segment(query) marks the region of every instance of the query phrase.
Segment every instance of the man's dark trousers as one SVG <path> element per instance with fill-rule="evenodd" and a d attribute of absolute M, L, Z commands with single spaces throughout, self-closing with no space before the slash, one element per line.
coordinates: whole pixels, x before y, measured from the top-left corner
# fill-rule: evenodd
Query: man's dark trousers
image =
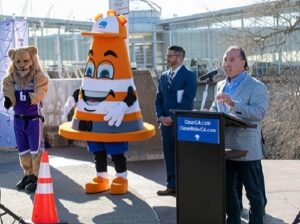
<path fill-rule="evenodd" d="M 175 171 L 175 140 L 174 129 L 174 125 L 169 126 L 165 126 L 161 125 L 161 129 L 163 144 L 165 162 L 167 175 L 167 187 L 170 188 L 174 189 L 176 188 Z"/>
<path fill-rule="evenodd" d="M 261 160 L 251 161 L 238 161 L 226 160 L 226 206 L 227 220 L 227 224 L 241 224 L 241 214 L 239 202 L 237 192 L 237 177 L 239 174 L 246 191 L 246 195 L 250 203 L 249 220 L 249 224 L 263 224 L 264 197 L 260 179 L 261 173 Z"/>

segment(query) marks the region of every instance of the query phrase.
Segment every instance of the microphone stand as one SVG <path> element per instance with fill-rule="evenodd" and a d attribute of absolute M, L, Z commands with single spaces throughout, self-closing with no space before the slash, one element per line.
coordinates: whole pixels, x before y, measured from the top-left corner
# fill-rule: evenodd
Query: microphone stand
<path fill-rule="evenodd" d="M 204 108 L 208 94 L 208 90 L 209 84 L 213 82 L 213 80 L 212 76 L 210 77 L 206 80 L 206 84 L 205 89 L 203 92 L 202 100 L 201 105 L 200 111 L 201 109 L 201 112 Z"/>

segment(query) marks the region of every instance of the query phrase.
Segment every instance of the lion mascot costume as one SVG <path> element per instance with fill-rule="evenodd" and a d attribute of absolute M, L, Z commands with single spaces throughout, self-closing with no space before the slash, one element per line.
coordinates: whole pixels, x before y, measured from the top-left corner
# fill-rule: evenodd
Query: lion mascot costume
<path fill-rule="evenodd" d="M 42 151 L 44 150 L 44 145 L 42 133 L 42 127 L 43 117 L 41 113 L 42 100 L 43 100 L 48 89 L 48 76 L 43 72 L 39 63 L 37 48 L 32 46 L 13 49 L 9 49 L 8 54 L 11 61 L 8 67 L 7 72 L 2 81 L 2 93 L 4 97 L 4 107 L 8 109 L 13 106 L 14 112 L 14 128 L 19 156 L 20 164 L 23 169 L 25 175 L 16 185 L 17 190 L 24 190 L 28 193 L 32 193 L 35 192 L 37 185 L 37 179 Z"/>
<path fill-rule="evenodd" d="M 64 110 L 66 117 L 71 108 L 76 107 L 72 121 L 62 124 L 59 129 L 59 134 L 67 138 L 87 141 L 89 152 L 93 152 L 96 170 L 96 176 L 89 182 L 85 184 L 86 193 L 98 193 L 110 190 L 110 194 L 123 194 L 127 192 L 128 186 L 126 160 L 125 154 L 128 149 L 128 142 L 144 140 L 155 135 L 155 130 L 153 125 L 143 122 L 142 114 L 140 110 L 127 51 L 125 40 L 127 37 L 126 22 L 126 18 L 122 16 L 117 16 L 115 11 L 109 10 L 105 18 L 101 14 L 97 15 L 91 32 L 83 32 L 82 35 L 89 36 L 93 39 L 88 53 L 86 66 L 81 88 L 75 91 L 66 104 Z M 110 183 L 107 171 L 107 156 L 110 155 L 115 167 L 116 175 Z"/>

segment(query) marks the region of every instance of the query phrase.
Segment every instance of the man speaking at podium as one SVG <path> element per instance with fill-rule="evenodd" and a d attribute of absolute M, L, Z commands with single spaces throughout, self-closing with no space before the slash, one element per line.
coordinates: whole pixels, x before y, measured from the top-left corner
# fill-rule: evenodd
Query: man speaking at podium
<path fill-rule="evenodd" d="M 248 151 L 247 156 L 236 159 L 231 159 L 226 161 L 226 202 L 227 224 L 240 224 L 241 220 L 240 216 L 241 214 L 237 192 L 237 177 L 239 176 L 245 188 L 248 199 L 250 203 L 249 216 L 249 224 L 263 224 L 263 214 L 265 201 L 264 196 L 263 174 L 261 164 L 261 159 L 263 158 L 262 149 L 261 123 L 266 114 L 268 102 L 267 88 L 263 83 L 250 76 L 247 70 L 248 66 L 245 52 L 240 47 L 232 46 L 225 51 L 223 58 L 222 66 L 227 78 L 217 83 L 215 99 L 211 106 L 210 111 L 224 112 L 257 126 L 256 128 L 248 128 L 226 127 L 225 132 L 225 147 L 231 149 L 244 150 Z"/>

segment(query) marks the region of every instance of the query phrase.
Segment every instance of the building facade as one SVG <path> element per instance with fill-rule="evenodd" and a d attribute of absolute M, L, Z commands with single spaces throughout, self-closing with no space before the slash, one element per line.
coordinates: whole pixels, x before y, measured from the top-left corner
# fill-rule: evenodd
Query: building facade
<path fill-rule="evenodd" d="M 268 5 L 263 3 L 247 6 L 197 14 L 181 17 L 161 20 L 161 7 L 147 0 L 131 0 L 130 5 L 130 12 L 127 16 L 129 31 L 128 45 L 130 57 L 133 65 L 138 69 L 149 69 L 157 73 L 165 69 L 165 53 L 169 45 L 179 45 L 184 47 L 186 51 L 185 64 L 201 74 L 216 68 L 220 65 L 224 51 L 228 46 L 233 44 L 241 46 L 247 51 L 249 63 L 256 75 L 264 74 L 273 70 L 280 73 L 284 68 L 291 67 L 299 68 L 300 60 L 300 0 L 278 1 Z M 91 39 L 79 35 L 81 31 L 89 31 L 92 27 L 93 21 L 81 21 L 44 18 L 28 17 L 30 32 L 30 44 L 37 46 L 42 64 L 46 70 L 62 73 L 84 68 Z M 7 15 L 1 19 L 11 19 Z"/>

